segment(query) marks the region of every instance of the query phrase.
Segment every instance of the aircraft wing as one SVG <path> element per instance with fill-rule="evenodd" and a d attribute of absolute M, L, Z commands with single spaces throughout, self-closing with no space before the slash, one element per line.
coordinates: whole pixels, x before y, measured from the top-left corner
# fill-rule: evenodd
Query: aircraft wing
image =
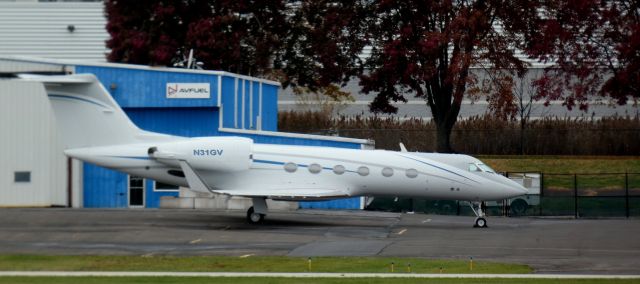
<path fill-rule="evenodd" d="M 238 189 L 212 190 L 212 192 L 229 195 L 249 197 L 264 197 L 276 200 L 323 200 L 350 197 L 349 192 L 345 190 L 325 188 L 314 188 L 293 187 L 289 188 L 271 188 L 249 189 Z"/>
<path fill-rule="evenodd" d="M 281 187 L 283 186 L 274 187 L 266 185 L 261 185 L 260 188 L 226 189 L 221 189 L 211 188 L 207 185 L 193 168 L 185 160 L 180 160 L 179 163 L 184 173 L 190 187 L 194 190 L 202 192 L 208 191 L 213 193 L 238 196 L 251 197 L 263 197 L 278 200 L 324 200 L 348 197 L 352 196 L 347 189 L 319 187 Z"/>

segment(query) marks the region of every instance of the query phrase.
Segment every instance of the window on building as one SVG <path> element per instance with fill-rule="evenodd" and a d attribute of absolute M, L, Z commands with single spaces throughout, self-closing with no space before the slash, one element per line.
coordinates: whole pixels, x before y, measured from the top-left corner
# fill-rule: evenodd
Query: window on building
<path fill-rule="evenodd" d="M 144 207 L 144 178 L 135 176 L 129 176 L 129 207 Z"/>
<path fill-rule="evenodd" d="M 154 191 L 179 191 L 179 186 L 164 183 L 156 181 L 154 183 Z"/>
<path fill-rule="evenodd" d="M 29 171 L 18 171 L 14 172 L 14 182 L 19 183 L 27 183 L 31 182 L 31 172 Z"/>

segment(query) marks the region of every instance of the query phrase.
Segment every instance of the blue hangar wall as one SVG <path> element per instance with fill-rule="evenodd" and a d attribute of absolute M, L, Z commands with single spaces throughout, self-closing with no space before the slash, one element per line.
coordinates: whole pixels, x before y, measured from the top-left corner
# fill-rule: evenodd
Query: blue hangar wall
<path fill-rule="evenodd" d="M 189 137 L 208 136 L 242 136 L 252 138 L 255 143 L 270 143 L 277 144 L 327 146 L 360 149 L 360 143 L 322 139 L 303 138 L 285 134 L 277 133 L 277 104 L 278 83 L 224 72 L 159 68 L 121 64 L 100 64 L 98 65 L 74 65 L 75 73 L 92 73 L 97 77 L 135 124 L 145 130 Z M 89 164 L 84 162 L 83 171 L 83 206 L 97 208 L 125 208 L 129 206 L 128 176 L 124 174 Z M 185 99 L 167 98 L 167 83 L 209 83 L 210 97 L 203 99 Z M 300 202 L 300 208 L 326 208 L 355 209 L 360 208 L 360 197 L 321 202 Z M 178 196 L 178 191 L 156 191 L 153 180 L 145 180 L 144 208 L 158 208 L 161 196 Z"/>

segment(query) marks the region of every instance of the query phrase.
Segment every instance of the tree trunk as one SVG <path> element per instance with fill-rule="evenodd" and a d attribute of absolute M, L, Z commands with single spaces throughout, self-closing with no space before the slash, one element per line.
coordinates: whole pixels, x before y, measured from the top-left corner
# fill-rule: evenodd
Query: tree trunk
<path fill-rule="evenodd" d="M 451 146 L 450 141 L 451 132 L 452 132 L 453 125 L 445 122 L 441 122 L 436 124 L 436 152 L 441 153 L 450 153 L 454 152 Z"/>
<path fill-rule="evenodd" d="M 520 153 L 521 155 L 525 155 L 525 150 L 524 146 L 525 142 L 525 129 L 526 123 L 524 119 L 522 118 L 521 117 L 520 124 Z"/>

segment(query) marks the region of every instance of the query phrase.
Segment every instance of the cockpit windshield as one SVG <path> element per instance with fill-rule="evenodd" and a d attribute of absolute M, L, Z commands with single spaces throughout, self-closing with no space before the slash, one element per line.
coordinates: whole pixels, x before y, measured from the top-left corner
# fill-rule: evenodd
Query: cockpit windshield
<path fill-rule="evenodd" d="M 482 163 L 478 164 L 477 165 L 484 171 L 490 173 L 495 173 L 495 171 L 491 168 L 488 166 L 484 164 L 480 164 Z"/>
<path fill-rule="evenodd" d="M 495 171 L 493 169 L 486 165 L 481 163 L 470 163 L 469 166 L 469 171 L 472 172 L 482 172 L 495 173 Z"/>

